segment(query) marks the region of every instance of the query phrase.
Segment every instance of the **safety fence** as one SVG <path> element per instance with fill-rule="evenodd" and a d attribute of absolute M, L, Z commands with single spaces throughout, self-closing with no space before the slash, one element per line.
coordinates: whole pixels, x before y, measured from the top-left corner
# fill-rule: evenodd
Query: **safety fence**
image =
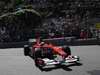
<path fill-rule="evenodd" d="M 76 39 L 72 37 L 67 37 L 69 38 L 63 37 L 65 38 L 61 38 L 47 39 L 42 39 L 46 42 L 49 42 L 59 46 L 67 45 L 71 46 L 75 46 L 86 45 L 100 45 L 100 40 L 95 38 L 89 39 Z M 25 46 L 23 45 L 32 44 L 32 42 L 25 41 L 23 42 L 19 42 L 5 43 L 0 43 L 0 48 L 20 48 Z"/>

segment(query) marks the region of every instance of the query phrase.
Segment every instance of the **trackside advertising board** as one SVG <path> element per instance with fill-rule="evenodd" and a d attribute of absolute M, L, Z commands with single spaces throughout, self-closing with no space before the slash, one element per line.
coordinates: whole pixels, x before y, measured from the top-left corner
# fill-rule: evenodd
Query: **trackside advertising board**
<path fill-rule="evenodd" d="M 100 23 L 96 23 L 96 29 L 100 29 Z"/>

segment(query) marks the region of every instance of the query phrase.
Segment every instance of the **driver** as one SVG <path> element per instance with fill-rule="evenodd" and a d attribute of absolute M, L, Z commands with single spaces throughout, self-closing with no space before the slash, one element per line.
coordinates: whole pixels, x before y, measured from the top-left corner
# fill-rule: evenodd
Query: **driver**
<path fill-rule="evenodd" d="M 49 48 L 53 50 L 53 54 L 54 53 L 58 54 L 62 56 L 62 58 L 65 58 L 69 55 L 65 52 L 64 52 L 62 47 L 54 46 L 53 44 L 49 43 L 41 42 L 40 39 L 37 39 L 37 41 L 35 45 L 33 46 L 35 49 L 35 51 L 40 50 L 40 48 Z"/>

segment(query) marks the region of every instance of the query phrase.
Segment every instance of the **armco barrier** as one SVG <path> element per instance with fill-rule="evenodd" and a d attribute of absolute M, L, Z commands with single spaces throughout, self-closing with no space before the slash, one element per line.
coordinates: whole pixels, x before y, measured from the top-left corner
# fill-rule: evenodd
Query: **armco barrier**
<path fill-rule="evenodd" d="M 55 45 L 62 46 L 62 45 L 66 45 L 70 44 L 71 46 L 71 44 L 75 39 L 75 37 L 62 37 L 64 38 L 60 38 L 48 39 L 44 39 L 44 41 L 49 42 Z"/>
<path fill-rule="evenodd" d="M 73 38 L 58 38 L 60 39 L 56 38 L 54 39 L 44 39 L 45 42 L 50 42 L 54 44 L 59 46 L 68 45 L 76 46 L 83 45 L 100 45 L 100 40 L 94 39 L 96 38 L 83 40 L 79 39 L 77 40 Z M 5 43 L 0 43 L 0 48 L 19 48 L 24 47 L 24 45 L 28 44 L 32 44 L 27 41 L 24 42 L 19 42 Z"/>
<path fill-rule="evenodd" d="M 84 45 L 99 45 L 100 44 L 99 40 L 94 39 L 96 40 L 90 39 L 86 39 L 88 40 L 76 40 L 72 43 L 70 44 L 75 46 Z"/>
<path fill-rule="evenodd" d="M 29 44 L 28 43 L 27 41 L 23 42 L 18 42 L 6 43 L 0 43 L 0 48 L 19 48 L 24 47 L 25 44 Z"/>
<path fill-rule="evenodd" d="M 100 44 L 100 40 L 95 39 L 97 38 L 87 39 L 82 40 L 84 39 L 77 39 L 77 40 L 74 38 L 62 38 L 60 39 L 52 39 L 48 40 L 50 39 L 45 39 L 46 42 L 50 42 L 59 46 L 64 45 L 70 45 L 74 46 L 83 45 L 99 45 Z"/>

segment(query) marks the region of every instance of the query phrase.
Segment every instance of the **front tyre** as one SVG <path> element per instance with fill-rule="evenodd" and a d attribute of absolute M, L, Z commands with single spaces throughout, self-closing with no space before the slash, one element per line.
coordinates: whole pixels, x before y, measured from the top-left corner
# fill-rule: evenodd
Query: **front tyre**
<path fill-rule="evenodd" d="M 40 58 L 36 58 L 38 59 L 35 59 L 35 66 L 42 70 L 44 65 L 44 61 Z"/>

